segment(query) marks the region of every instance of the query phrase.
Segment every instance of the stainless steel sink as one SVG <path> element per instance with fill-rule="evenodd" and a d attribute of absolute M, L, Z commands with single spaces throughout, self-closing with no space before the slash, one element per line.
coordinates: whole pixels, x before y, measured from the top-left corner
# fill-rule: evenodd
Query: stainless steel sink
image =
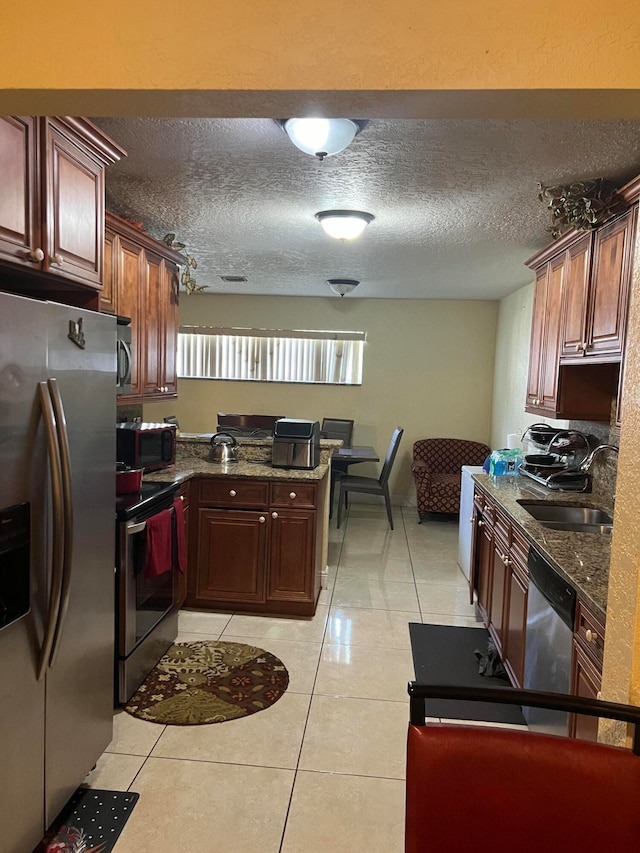
<path fill-rule="evenodd" d="M 573 504 L 569 505 L 563 505 L 552 503 L 540 503 L 525 501 L 517 501 L 525 510 L 542 525 L 552 529 L 601 534 L 606 535 L 612 533 L 613 519 L 610 514 L 602 510 L 590 507 Z"/>

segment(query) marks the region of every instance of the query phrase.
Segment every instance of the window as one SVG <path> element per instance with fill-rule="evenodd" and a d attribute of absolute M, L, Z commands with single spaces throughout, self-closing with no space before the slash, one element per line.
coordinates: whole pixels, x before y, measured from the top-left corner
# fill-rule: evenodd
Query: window
<path fill-rule="evenodd" d="M 360 385 L 362 380 L 364 345 L 366 337 L 364 332 L 338 331 L 280 330 L 181 326 L 178 335 L 177 370 L 179 377 L 250 381 Z"/>

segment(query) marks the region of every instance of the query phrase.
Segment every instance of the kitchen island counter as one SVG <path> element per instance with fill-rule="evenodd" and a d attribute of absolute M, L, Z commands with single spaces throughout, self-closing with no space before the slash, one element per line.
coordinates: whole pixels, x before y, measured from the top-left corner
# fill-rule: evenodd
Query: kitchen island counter
<path fill-rule="evenodd" d="M 508 478 L 492 478 L 486 474 L 474 474 L 473 478 L 476 484 L 493 499 L 533 546 L 542 554 L 577 591 L 581 599 L 586 602 L 597 616 L 604 622 L 606 611 L 611 544 L 611 535 L 565 531 L 547 528 L 535 519 L 520 505 L 519 501 L 531 501 L 567 505 L 575 504 L 609 510 L 598 497 L 588 493 L 551 491 L 532 487 L 524 477 Z"/>

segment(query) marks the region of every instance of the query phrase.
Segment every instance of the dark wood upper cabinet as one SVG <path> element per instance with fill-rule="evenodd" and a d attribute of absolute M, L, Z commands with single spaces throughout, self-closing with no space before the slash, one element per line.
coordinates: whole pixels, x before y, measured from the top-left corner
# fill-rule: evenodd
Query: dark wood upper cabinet
<path fill-rule="evenodd" d="M 584 342 L 586 334 L 589 290 L 589 280 L 593 235 L 589 234 L 568 249 L 566 257 L 566 265 L 567 269 L 566 284 L 562 300 L 561 337 L 560 358 L 574 358 L 582 355 Z"/>
<path fill-rule="evenodd" d="M 0 264 L 41 274 L 40 289 L 44 295 L 67 283 L 97 290 L 102 287 L 104 234 L 104 169 L 127 154 L 87 119 L 70 117 L 28 117 L 0 117 Z"/>
<path fill-rule="evenodd" d="M 598 229 L 592 234 L 579 241 L 567 251 L 567 264 L 569 272 L 563 300 L 561 364 L 578 363 L 585 359 L 611 362 L 621 359 L 624 349 L 630 285 L 631 266 L 637 209 L 633 208 L 620 217 Z"/>
<path fill-rule="evenodd" d="M 529 375 L 525 408 L 527 412 L 554 418 L 609 421 L 613 399 L 617 393 L 623 368 L 633 249 L 636 234 L 637 206 L 590 233 L 570 231 L 526 262 L 537 273 L 530 347 Z"/>
<path fill-rule="evenodd" d="M 44 251 L 42 247 L 39 211 L 39 200 L 37 154 L 37 140 L 38 128 L 36 118 L 31 116 L 12 117 L 0 117 L 0 184 L 2 188 L 0 195 L 0 260 L 28 268 L 39 268 L 44 258 Z"/>
<path fill-rule="evenodd" d="M 173 398 L 177 396 L 176 355 L 178 327 L 179 264 L 186 262 L 182 255 L 114 214 L 107 212 L 104 243 L 105 261 L 105 279 L 100 301 L 101 309 L 131 318 L 132 352 L 132 393 L 118 396 L 118 405 Z"/>

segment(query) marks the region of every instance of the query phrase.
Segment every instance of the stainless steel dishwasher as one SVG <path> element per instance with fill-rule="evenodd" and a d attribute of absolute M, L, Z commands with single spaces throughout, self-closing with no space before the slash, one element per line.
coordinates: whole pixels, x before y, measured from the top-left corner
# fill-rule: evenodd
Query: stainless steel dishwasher
<path fill-rule="evenodd" d="M 532 547 L 529 552 L 528 563 L 530 578 L 527 607 L 525 653 L 524 688 L 561 693 L 570 693 L 572 645 L 575 615 L 576 592 L 540 554 Z M 531 708 L 523 708 L 523 716 L 532 730 L 562 735 L 568 734 L 568 714 L 560 712 Z"/>

